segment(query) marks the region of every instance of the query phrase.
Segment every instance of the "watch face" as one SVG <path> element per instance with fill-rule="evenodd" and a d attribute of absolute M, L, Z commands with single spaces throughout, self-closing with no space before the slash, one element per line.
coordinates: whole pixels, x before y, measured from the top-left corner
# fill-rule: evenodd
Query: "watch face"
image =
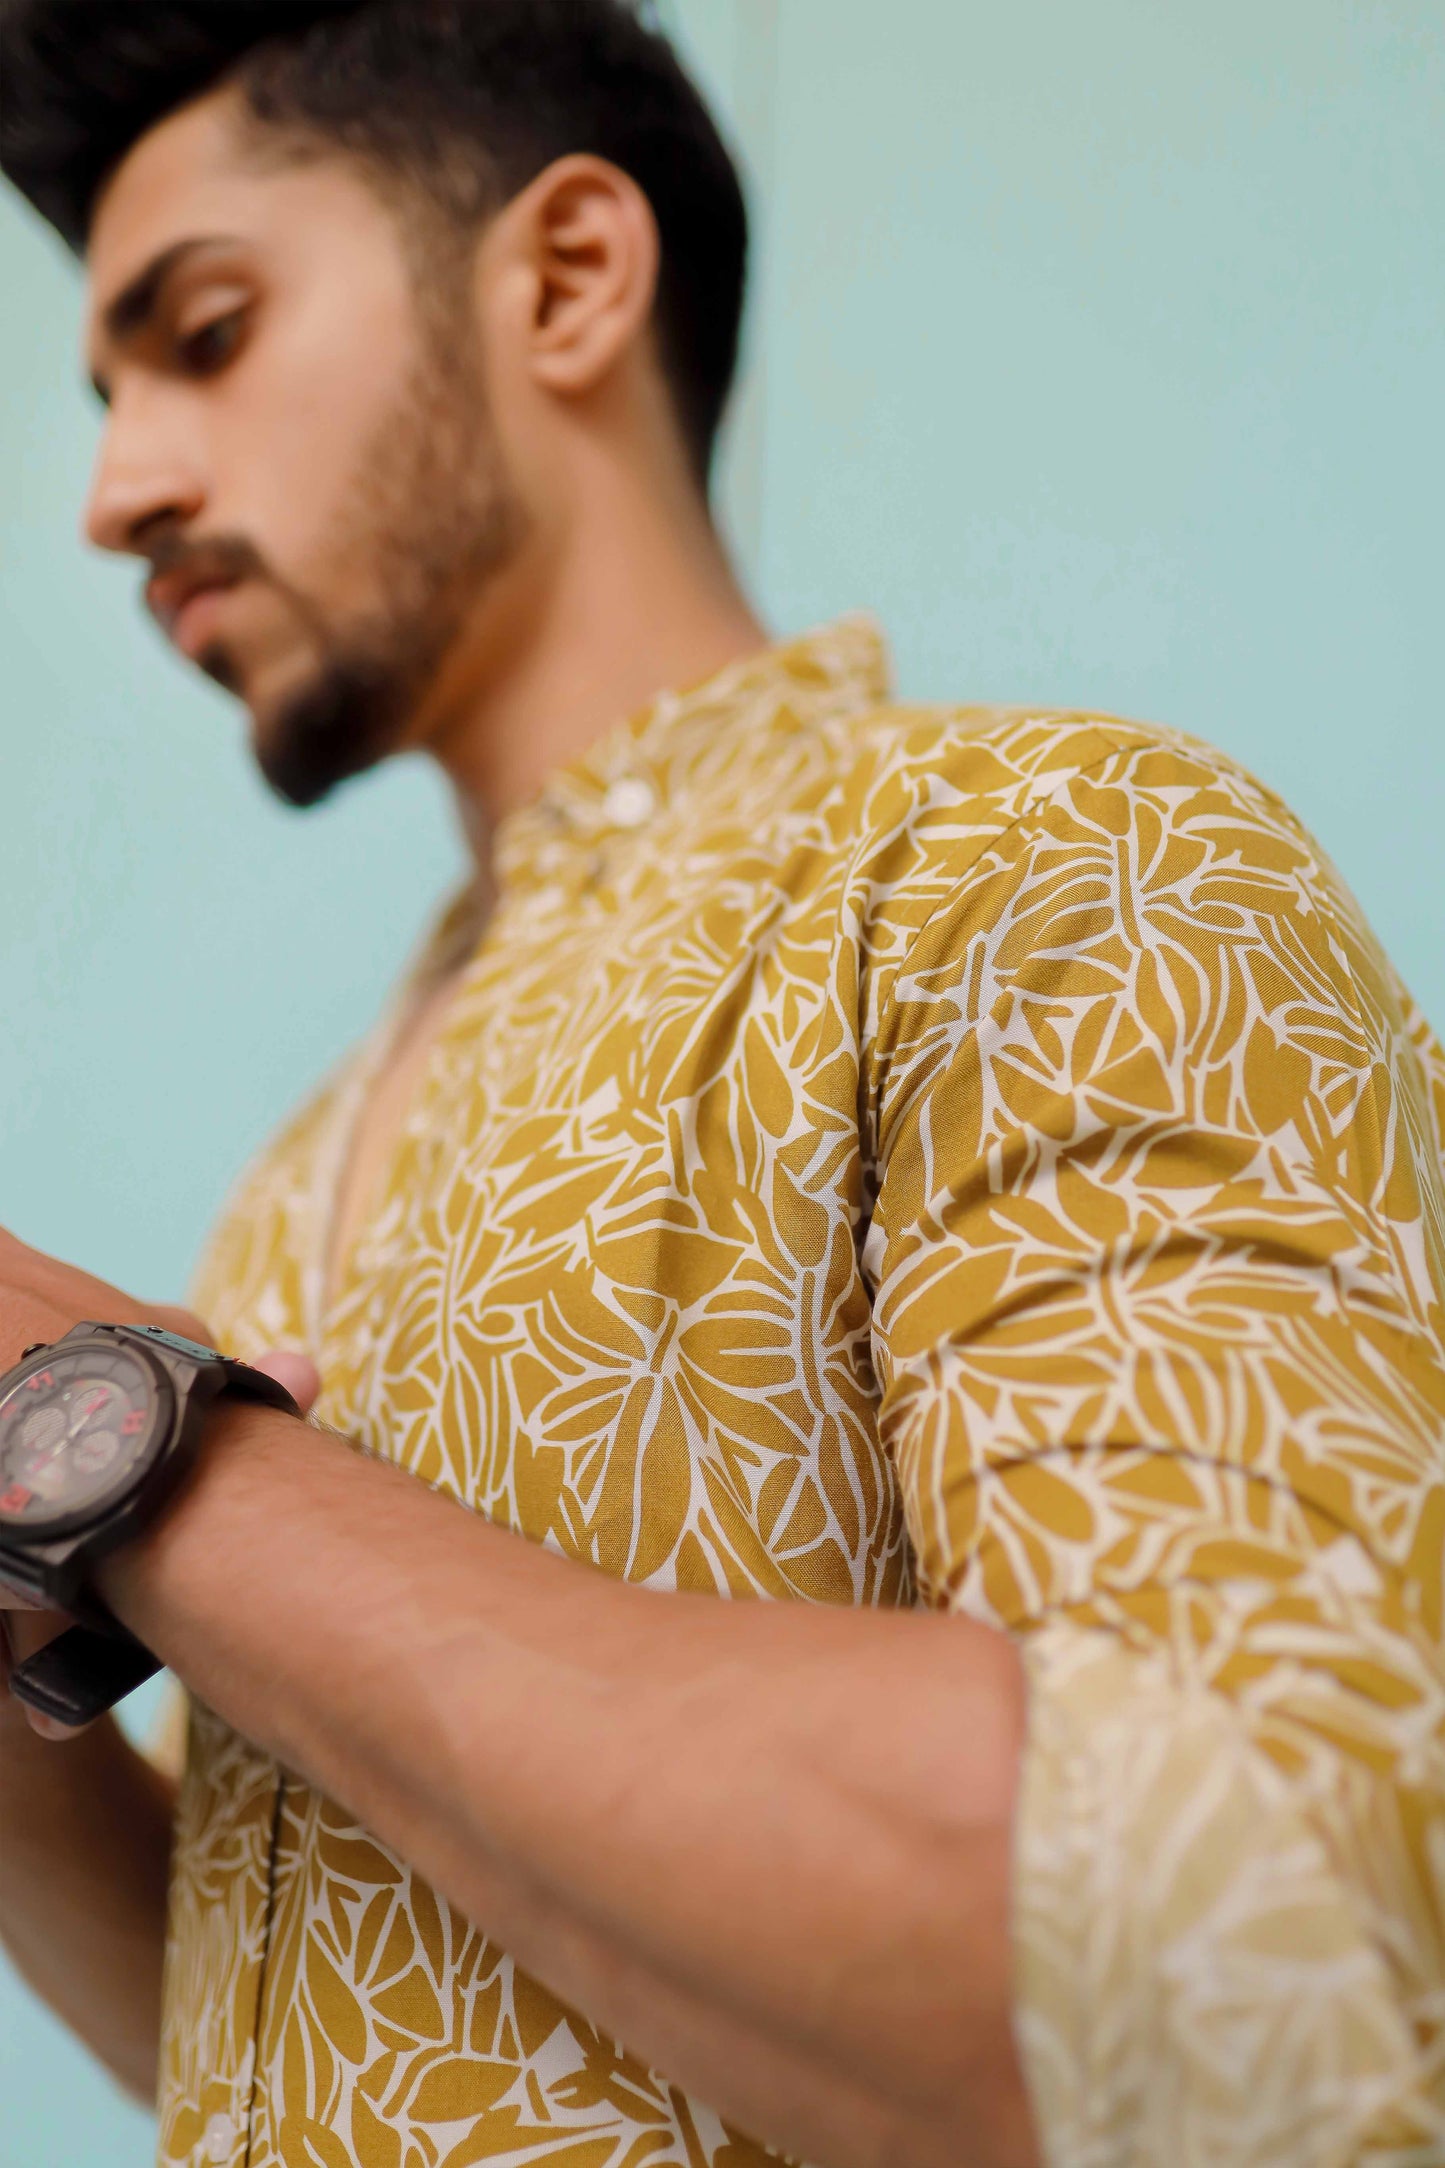
<path fill-rule="evenodd" d="M 162 1443 L 163 1417 L 161 1381 L 146 1359 L 122 1345 L 83 1342 L 70 1349 L 62 1344 L 29 1362 L 0 1403 L 0 1531 L 18 1535 L 50 1533 L 72 1518 L 87 1518 L 127 1491 Z"/>

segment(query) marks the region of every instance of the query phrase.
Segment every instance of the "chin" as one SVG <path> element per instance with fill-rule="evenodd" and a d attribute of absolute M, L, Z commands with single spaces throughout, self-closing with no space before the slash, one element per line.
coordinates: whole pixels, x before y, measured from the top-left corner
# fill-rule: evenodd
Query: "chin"
<path fill-rule="evenodd" d="M 274 793 L 295 808 L 319 805 L 340 786 L 372 770 L 402 746 L 407 705 L 390 679 L 365 667 L 338 664 L 292 690 L 276 704 L 256 702 L 253 706 L 253 743 L 257 762 Z"/>

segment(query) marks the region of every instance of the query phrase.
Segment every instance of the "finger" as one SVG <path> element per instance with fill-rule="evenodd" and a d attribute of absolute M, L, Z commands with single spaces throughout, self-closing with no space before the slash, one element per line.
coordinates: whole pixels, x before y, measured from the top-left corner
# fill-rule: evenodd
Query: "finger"
<path fill-rule="evenodd" d="M 263 1355 L 253 1366 L 283 1386 L 297 1403 L 304 1415 L 309 1413 L 320 1393 L 321 1381 L 318 1369 L 309 1357 L 292 1351 L 276 1350 Z"/>
<path fill-rule="evenodd" d="M 32 1655 L 69 1629 L 74 1622 L 64 1614 L 46 1612 L 35 1618 L 22 1618 L 14 1612 L 0 1619 L 0 1692 L 10 1693 L 13 1672 Z M 26 1720 L 35 1734 L 50 1743 L 62 1744 L 79 1737 L 92 1726 L 68 1726 L 35 1710 L 25 1703 L 18 1702 Z"/>
<path fill-rule="evenodd" d="M 103 1318 L 134 1311 L 135 1305 L 119 1290 L 84 1270 L 29 1246 L 8 1233 L 0 1238 L 0 1275 L 32 1293 L 56 1300 L 59 1308 L 74 1316 L 77 1304 Z"/>
<path fill-rule="evenodd" d="M 68 1726 L 25 1705 L 26 1717 L 31 1729 L 41 1738 L 53 1743 L 61 1744 L 78 1739 L 91 1725 Z"/>

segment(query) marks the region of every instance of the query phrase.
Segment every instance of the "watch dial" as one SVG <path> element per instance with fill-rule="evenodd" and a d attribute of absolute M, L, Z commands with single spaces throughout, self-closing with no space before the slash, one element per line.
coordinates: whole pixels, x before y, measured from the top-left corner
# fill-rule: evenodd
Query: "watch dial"
<path fill-rule="evenodd" d="M 70 1350 L 60 1347 L 35 1362 L 0 1402 L 0 1525 L 19 1533 L 41 1531 L 55 1522 L 96 1507 L 126 1488 L 151 1455 L 158 1407 L 156 1379 L 146 1362 L 120 1345 L 84 1344 Z"/>

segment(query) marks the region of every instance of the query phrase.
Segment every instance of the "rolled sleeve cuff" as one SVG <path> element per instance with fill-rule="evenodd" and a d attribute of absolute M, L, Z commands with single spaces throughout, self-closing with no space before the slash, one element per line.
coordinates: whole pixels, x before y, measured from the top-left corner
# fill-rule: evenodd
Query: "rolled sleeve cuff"
<path fill-rule="evenodd" d="M 1357 2163 L 1415 2168 L 1445 2160 L 1445 1987 L 1441 1943 L 1443 1861 L 1412 1841 L 1412 1806 L 1388 1778 L 1336 1750 L 1314 1728 L 1291 1771 L 1252 1737 L 1247 1710 L 1207 1685 L 1179 1679 L 1167 1652 L 1135 1649 L 1108 1631 L 1052 1621 L 1025 1639 L 1031 1710 L 1016 1837 L 1015 1950 L 1018 2034 L 1048 2168 L 1341 2168 Z"/>

